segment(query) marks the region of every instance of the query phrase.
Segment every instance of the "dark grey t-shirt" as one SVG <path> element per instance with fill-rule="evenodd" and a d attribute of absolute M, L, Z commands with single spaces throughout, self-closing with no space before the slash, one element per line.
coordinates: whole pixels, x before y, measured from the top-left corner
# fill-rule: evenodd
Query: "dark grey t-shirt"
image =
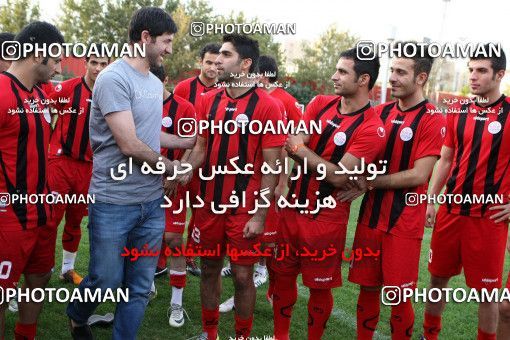
<path fill-rule="evenodd" d="M 121 59 L 114 62 L 101 72 L 96 81 L 93 90 L 89 127 L 90 141 L 93 153 L 93 171 L 89 191 L 98 201 L 120 205 L 137 204 L 154 200 L 163 196 L 161 175 L 147 174 L 142 174 L 140 165 L 132 163 L 132 174 L 128 174 L 125 179 L 119 181 L 112 179 L 111 170 L 114 167 L 114 174 L 119 175 L 117 168 L 120 163 L 130 164 L 127 156 L 122 154 L 107 124 L 104 116 L 116 111 L 132 111 L 137 137 L 156 152 L 160 153 L 160 136 L 162 109 L 162 96 L 163 90 L 161 81 L 151 73 L 146 75 L 137 71 L 126 62 Z"/>

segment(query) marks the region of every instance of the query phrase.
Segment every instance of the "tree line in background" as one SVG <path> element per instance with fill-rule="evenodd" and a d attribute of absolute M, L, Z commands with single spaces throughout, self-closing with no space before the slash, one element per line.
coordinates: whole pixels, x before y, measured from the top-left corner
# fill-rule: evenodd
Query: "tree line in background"
<path fill-rule="evenodd" d="M 219 23 L 254 23 L 260 21 L 255 17 L 248 17 L 243 13 L 224 15 L 215 14 L 213 8 L 204 0 L 191 0 L 182 2 L 178 0 L 63 0 L 61 7 L 61 14 L 54 22 L 62 32 L 67 42 L 95 43 L 127 43 L 127 30 L 131 14 L 137 9 L 144 6 L 154 6 L 163 8 L 170 13 L 178 26 L 179 30 L 175 37 L 172 56 L 165 61 L 169 78 L 173 84 L 190 75 L 197 67 L 199 51 L 204 44 L 211 42 L 221 42 L 221 35 L 206 34 L 197 38 L 189 34 L 190 22 Z M 281 44 L 275 41 L 272 35 L 253 34 L 253 38 L 258 39 L 262 54 L 269 54 L 276 58 L 280 67 L 281 81 L 292 84 L 286 89 L 301 102 L 307 104 L 317 93 L 332 93 L 333 89 L 330 78 L 335 69 L 340 51 L 353 47 L 359 38 L 346 31 L 340 31 L 334 26 L 330 26 L 315 42 L 301 42 L 301 58 L 293 60 L 287 60 L 286 53 Z M 40 4 L 31 0 L 7 0 L 6 5 L 0 7 L 0 31 L 16 33 L 29 22 L 40 19 Z M 439 84 L 445 82 L 444 76 L 437 80 L 434 71 L 429 80 L 428 89 L 433 91 Z M 295 72 L 290 73 L 285 68 L 286 60 L 295 64 Z M 442 60 L 439 64 L 450 61 Z"/>

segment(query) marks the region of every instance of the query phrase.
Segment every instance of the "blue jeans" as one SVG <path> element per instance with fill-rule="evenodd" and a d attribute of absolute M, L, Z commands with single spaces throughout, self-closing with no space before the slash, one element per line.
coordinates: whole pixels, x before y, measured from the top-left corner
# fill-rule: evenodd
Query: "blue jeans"
<path fill-rule="evenodd" d="M 131 257 L 121 257 L 125 246 L 129 249 L 137 248 L 140 252 L 147 243 L 150 249 L 160 249 L 165 222 L 164 210 L 160 206 L 163 200 L 159 199 L 150 202 L 133 205 L 119 205 L 97 202 L 89 205 L 89 230 L 90 252 L 89 273 L 79 285 L 79 289 L 84 297 L 84 289 L 89 288 L 93 294 L 99 288 L 103 295 L 107 288 L 115 290 L 120 287 L 129 289 L 129 301 L 117 303 L 114 320 L 113 339 L 135 339 L 139 327 L 142 321 L 147 304 L 151 286 L 153 280 L 158 257 L 140 257 L 135 261 L 131 261 Z M 98 302 L 70 302 L 67 308 L 67 315 L 78 324 L 86 324 L 88 319 L 99 304 Z"/>

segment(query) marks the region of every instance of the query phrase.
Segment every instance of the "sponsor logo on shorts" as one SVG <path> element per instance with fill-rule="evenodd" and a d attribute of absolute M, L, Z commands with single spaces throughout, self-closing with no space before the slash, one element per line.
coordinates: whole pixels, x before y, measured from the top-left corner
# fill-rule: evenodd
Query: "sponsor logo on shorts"
<path fill-rule="evenodd" d="M 333 278 L 331 277 L 318 277 L 314 278 L 314 281 L 317 282 L 328 282 L 333 280 Z"/>

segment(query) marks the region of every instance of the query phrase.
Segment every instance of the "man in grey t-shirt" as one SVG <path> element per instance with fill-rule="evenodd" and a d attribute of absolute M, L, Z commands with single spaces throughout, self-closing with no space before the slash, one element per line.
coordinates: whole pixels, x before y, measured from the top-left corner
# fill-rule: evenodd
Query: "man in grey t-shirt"
<path fill-rule="evenodd" d="M 93 294 L 99 289 L 103 295 L 106 290 L 122 287 L 129 291 L 128 301 L 118 301 L 114 322 L 113 339 L 135 339 L 148 302 L 148 297 L 158 257 L 143 256 L 133 261 L 128 257 L 122 256 L 126 248 L 141 251 L 148 246 L 149 250 L 159 249 L 164 228 L 164 212 L 161 207 L 163 192 L 162 175 L 142 171 L 144 163 L 154 169 L 160 169 L 156 165 L 160 159 L 165 165 L 165 174 L 172 175 L 174 165 L 180 165 L 160 156 L 160 130 L 162 106 L 162 84 L 149 70 L 151 66 L 161 66 L 164 56 L 172 53 L 172 40 L 177 28 L 171 17 L 160 8 L 146 7 L 135 12 L 130 22 L 129 33 L 130 44 L 144 44 L 146 55 L 120 59 L 108 66 L 97 79 L 93 92 L 90 120 L 90 139 L 93 152 L 93 171 L 89 193 L 95 195 L 96 202 L 89 205 L 89 222 L 90 254 L 89 273 L 80 284 L 79 289 L 84 297 L 87 289 Z M 71 302 L 66 310 L 71 322 L 71 334 L 74 339 L 92 339 L 92 333 L 86 322 L 99 303 L 95 302 Z"/>

